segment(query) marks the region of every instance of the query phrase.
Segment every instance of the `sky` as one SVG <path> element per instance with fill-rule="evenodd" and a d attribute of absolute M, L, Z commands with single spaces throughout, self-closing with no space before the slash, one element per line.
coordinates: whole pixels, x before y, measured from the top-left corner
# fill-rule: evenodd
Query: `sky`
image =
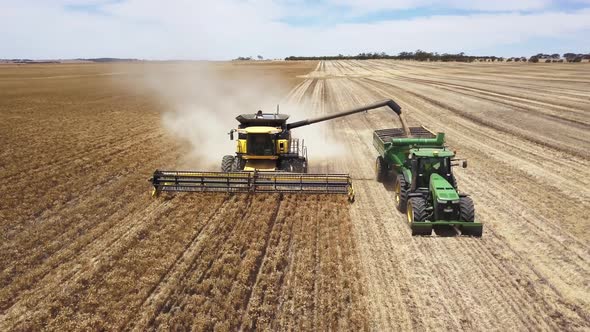
<path fill-rule="evenodd" d="M 157 60 L 179 59 L 186 60 L 225 60 L 243 56 L 261 55 L 265 58 L 282 58 L 292 55 L 308 56 L 315 55 L 357 54 L 363 52 L 385 52 L 391 54 L 418 49 L 443 53 L 465 53 L 471 55 L 525 56 L 541 53 L 590 53 L 590 0 L 319 0 L 214 0 L 210 1 L 168 0 L 0 0 L 0 58 L 60 59 L 106 57 L 135 58 Z"/>

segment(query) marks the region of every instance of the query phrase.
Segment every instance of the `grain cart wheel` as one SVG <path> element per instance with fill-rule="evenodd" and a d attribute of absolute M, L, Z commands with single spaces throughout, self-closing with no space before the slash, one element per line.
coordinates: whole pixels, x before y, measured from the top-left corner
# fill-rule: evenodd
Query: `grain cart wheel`
<path fill-rule="evenodd" d="M 402 213 L 406 213 L 407 200 L 408 196 L 408 191 L 407 184 L 402 174 L 397 176 L 394 187 L 395 195 L 396 208 Z"/>
<path fill-rule="evenodd" d="M 385 162 L 382 156 L 378 156 L 376 159 L 375 166 L 375 172 L 376 180 L 381 183 L 385 180 L 387 168 L 386 167 Z"/>
<path fill-rule="evenodd" d="M 475 216 L 474 203 L 470 197 L 460 197 L 460 221 L 469 222 L 474 222 Z M 477 237 L 482 237 L 483 227 L 479 226 L 480 227 L 470 227 L 462 229 L 462 233 L 466 235 L 471 235 Z"/>
<path fill-rule="evenodd" d="M 234 162 L 235 157 L 230 155 L 226 155 L 222 157 L 221 170 L 223 172 L 231 172 L 232 170 L 232 166 Z"/>
<path fill-rule="evenodd" d="M 407 210 L 406 215 L 412 231 L 412 235 L 430 235 L 432 231 L 432 226 L 428 224 L 424 223 L 426 221 L 427 213 L 426 209 L 427 207 L 427 203 L 425 199 L 421 197 L 413 197 L 408 200 L 407 205 Z"/>

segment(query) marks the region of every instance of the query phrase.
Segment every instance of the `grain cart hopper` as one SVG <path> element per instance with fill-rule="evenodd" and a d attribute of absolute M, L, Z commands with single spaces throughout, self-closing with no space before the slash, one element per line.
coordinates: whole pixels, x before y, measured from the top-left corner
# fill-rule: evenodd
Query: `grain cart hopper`
<path fill-rule="evenodd" d="M 472 199 L 465 194 L 458 192 L 456 180 L 453 174 L 453 167 L 458 165 L 455 153 L 444 145 L 444 133 L 435 134 L 424 127 L 409 127 L 402 119 L 402 128 L 383 129 L 374 131 L 373 138 L 373 143 L 380 155 L 376 159 L 376 177 L 379 182 L 394 180 L 395 201 L 397 209 L 406 215 L 412 231 L 412 235 L 430 235 L 434 226 L 452 226 L 460 230 L 461 234 L 481 237 L 483 228 L 482 224 L 474 221 L 475 210 Z M 467 167 L 467 161 L 462 161 L 463 168 Z"/>
<path fill-rule="evenodd" d="M 351 177 L 347 174 L 308 174 L 307 148 L 302 140 L 291 137 L 291 130 L 304 126 L 386 106 L 398 114 L 401 108 L 391 100 L 384 100 L 379 102 L 329 115 L 288 123 L 289 115 L 276 113 L 264 113 L 260 111 L 253 114 L 243 114 L 236 117 L 239 124 L 237 128 L 230 131 L 229 135 L 231 140 L 237 137 L 236 151 L 234 155 L 227 155 L 222 158 L 220 172 L 189 171 L 168 171 L 156 170 L 150 180 L 154 188 L 153 192 L 154 196 L 163 191 L 214 192 L 269 192 L 346 194 L 351 201 L 355 198 Z"/>

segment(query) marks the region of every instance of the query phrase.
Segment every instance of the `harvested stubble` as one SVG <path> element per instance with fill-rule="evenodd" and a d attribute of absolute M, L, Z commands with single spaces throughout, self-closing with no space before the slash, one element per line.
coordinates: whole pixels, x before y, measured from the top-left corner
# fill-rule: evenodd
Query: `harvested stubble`
<path fill-rule="evenodd" d="M 345 197 L 313 195 L 309 196 L 271 194 L 230 196 L 223 194 L 195 196 L 181 194 L 171 199 L 152 203 L 145 217 L 116 226 L 68 261 L 54 267 L 34 289 L 27 291 L 2 316 L 2 326 L 18 330 L 38 329 L 44 327 L 52 329 L 195 329 L 199 330 L 274 329 L 363 329 L 366 324 L 366 316 L 356 263 L 355 248 L 350 236 L 351 223 L 347 209 L 349 205 Z"/>
<path fill-rule="evenodd" d="M 7 66 L 0 69 L 0 138 L 4 147 L 0 152 L 0 189 L 3 193 L 0 205 L 0 330 L 75 329 L 144 329 L 188 326 L 223 329 L 295 326 L 363 326 L 365 315 L 358 271 L 352 262 L 356 252 L 349 232 L 341 229 L 351 228 L 347 202 L 337 197 L 260 195 L 251 196 L 205 195 L 180 195 L 151 200 L 146 178 L 156 168 L 177 163 L 185 150 L 159 125 L 163 107 L 147 90 L 126 91 L 112 81 L 131 86 L 142 80 L 141 74 L 130 67 L 127 73 L 117 72 L 106 65 L 61 65 L 57 66 Z M 285 78 L 287 85 L 303 81 L 296 76 L 310 71 L 316 63 L 214 64 L 227 74 L 266 75 Z M 320 270 L 325 265 L 334 264 L 324 251 L 306 248 L 311 237 L 303 234 L 317 228 L 320 221 L 346 236 L 333 243 L 333 238 L 319 238 L 315 247 L 332 246 L 345 256 L 342 270 Z M 340 317 L 328 316 L 325 303 L 342 308 Z M 314 303 L 302 303 L 309 298 L 298 295 L 305 288 L 313 297 L 326 296 Z M 319 281 L 309 289 L 311 276 Z"/>

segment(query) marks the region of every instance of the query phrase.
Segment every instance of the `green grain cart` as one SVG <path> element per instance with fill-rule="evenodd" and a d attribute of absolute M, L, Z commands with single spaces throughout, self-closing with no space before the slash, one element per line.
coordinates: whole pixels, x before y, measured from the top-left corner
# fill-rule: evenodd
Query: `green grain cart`
<path fill-rule="evenodd" d="M 374 131 L 373 138 L 373 143 L 380 155 L 376 158 L 376 181 L 394 183 L 395 198 L 397 209 L 406 215 L 412 231 L 412 235 L 430 235 L 433 227 L 444 226 L 453 227 L 464 235 L 469 235 L 481 237 L 483 228 L 482 224 L 474 221 L 475 214 L 473 201 L 468 195 L 459 192 L 452 169 L 459 164 L 454 152 L 444 145 L 445 133 L 435 134 L 424 127 L 408 127 L 400 111 L 399 115 L 403 128 L 382 129 Z M 467 167 L 467 161 L 462 161 L 462 168 Z"/>

